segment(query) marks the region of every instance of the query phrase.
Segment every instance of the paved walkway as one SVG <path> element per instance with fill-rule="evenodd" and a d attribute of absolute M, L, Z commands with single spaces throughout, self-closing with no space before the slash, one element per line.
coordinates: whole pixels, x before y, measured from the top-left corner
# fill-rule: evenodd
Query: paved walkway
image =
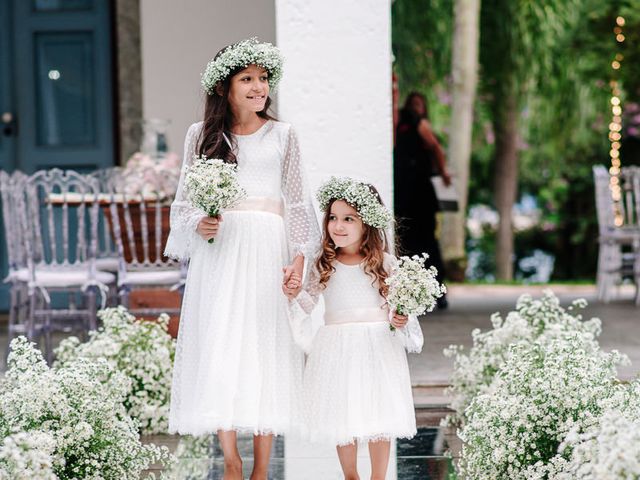
<path fill-rule="evenodd" d="M 544 286 L 530 286 L 454 285 L 449 288 L 449 297 L 450 308 L 444 312 L 436 311 L 422 317 L 421 323 L 425 337 L 425 345 L 420 355 L 409 355 L 413 386 L 437 386 L 447 384 L 452 370 L 452 359 L 446 358 L 442 353 L 443 349 L 452 344 L 460 344 L 467 348 L 471 346 L 471 332 L 475 327 L 485 331 L 491 328 L 490 315 L 497 311 L 505 316 L 507 312 L 514 310 L 517 299 L 521 294 L 528 293 L 535 297 L 540 296 L 544 288 L 551 288 L 560 299 L 564 307 L 577 298 L 585 298 L 589 304 L 582 315 L 586 318 L 599 317 L 602 322 L 601 346 L 605 350 L 616 349 L 628 355 L 632 362 L 631 366 L 623 367 L 619 371 L 621 379 L 631 379 L 640 372 L 640 308 L 633 305 L 633 287 L 627 285 L 619 290 L 619 298 L 607 305 L 598 302 L 594 285 L 574 286 L 558 285 Z"/>

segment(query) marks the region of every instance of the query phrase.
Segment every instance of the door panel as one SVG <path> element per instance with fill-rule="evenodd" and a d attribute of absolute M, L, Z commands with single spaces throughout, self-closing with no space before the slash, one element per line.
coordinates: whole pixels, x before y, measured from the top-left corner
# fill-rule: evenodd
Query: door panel
<path fill-rule="evenodd" d="M 15 51 L 28 53 L 26 61 L 17 62 L 15 70 L 21 81 L 16 84 L 21 130 L 17 138 L 18 167 L 30 173 L 41 168 L 72 168 L 82 170 L 91 170 L 112 165 L 114 160 L 111 49 L 110 26 L 110 2 L 87 0 L 14 0 L 15 35 Z"/>
<path fill-rule="evenodd" d="M 30 173 L 43 168 L 73 169 L 86 172 L 114 164 L 112 45 L 111 30 L 112 0 L 0 0 L 0 168 L 10 172 L 17 169 Z M 0 279 L 6 276 L 7 264 L 4 227 L 0 235 Z M 8 309 L 8 290 L 6 284 L 0 284 L 0 311 Z"/>
<path fill-rule="evenodd" d="M 39 33 L 35 35 L 36 67 L 34 74 L 36 81 L 36 102 L 35 107 L 36 135 L 36 143 L 38 147 L 55 147 L 76 146 L 93 147 L 96 143 L 95 99 L 93 72 L 94 68 L 94 41 L 90 32 L 76 32 L 74 33 Z"/>

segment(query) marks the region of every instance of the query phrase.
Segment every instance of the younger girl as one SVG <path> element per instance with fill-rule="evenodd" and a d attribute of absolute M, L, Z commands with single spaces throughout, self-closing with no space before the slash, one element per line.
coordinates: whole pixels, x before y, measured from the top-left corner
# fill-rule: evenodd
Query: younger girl
<path fill-rule="evenodd" d="M 375 188 L 348 178 L 333 178 L 319 190 L 318 201 L 325 212 L 321 250 L 302 289 L 295 284 L 299 279 L 294 274 L 284 288 L 286 294 L 295 300 L 291 305 L 294 336 L 303 344 L 305 339 L 302 327 L 309 324 L 308 316 L 322 292 L 326 307 L 324 323 L 311 343 L 303 381 L 303 400 L 309 439 L 335 444 L 346 480 L 358 479 L 356 461 L 357 441 L 369 444 L 373 479 L 385 479 L 389 456 L 391 438 L 410 438 L 417 433 L 410 378 L 405 349 L 421 351 L 423 340 L 417 319 L 390 312 L 385 298 L 388 288 L 384 282 L 396 264 L 396 258 L 386 252 L 388 248 L 385 232 L 392 216 L 383 205 Z M 391 332 L 389 321 L 397 330 Z"/>

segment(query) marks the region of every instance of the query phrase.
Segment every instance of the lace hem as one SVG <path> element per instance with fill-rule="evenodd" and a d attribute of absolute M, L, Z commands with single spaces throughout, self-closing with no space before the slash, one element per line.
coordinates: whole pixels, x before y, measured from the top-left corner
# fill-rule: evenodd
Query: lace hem
<path fill-rule="evenodd" d="M 165 249 L 164 255 L 175 260 L 187 260 L 191 255 L 200 237 L 196 230 L 200 220 L 206 216 L 203 212 L 181 204 L 181 202 L 176 205 L 172 205 L 172 211 L 170 220 L 171 224 L 171 228 Z"/>
<path fill-rule="evenodd" d="M 410 431 L 394 432 L 393 433 L 385 432 L 375 434 L 355 435 L 348 437 L 341 437 L 337 438 L 332 441 L 337 446 L 345 446 L 354 444 L 356 442 L 363 444 L 371 442 L 388 441 L 392 441 L 398 439 L 411 439 L 416 435 L 417 431 L 415 429 Z M 322 437 L 312 436 L 319 439 Z"/>
<path fill-rule="evenodd" d="M 408 353 L 421 353 L 424 342 L 424 339 L 420 325 L 417 317 L 412 315 L 413 316 L 409 316 L 409 320 L 405 327 L 398 330 L 402 336 L 402 342 L 405 349 Z"/>
<path fill-rule="evenodd" d="M 233 431 L 240 434 L 263 435 L 269 435 L 280 436 L 291 433 L 291 430 L 281 429 L 266 427 L 256 427 L 238 426 L 231 424 L 221 424 L 223 423 L 209 426 L 204 426 L 201 428 L 169 428 L 168 433 L 170 434 L 187 435 L 197 436 L 215 434 L 219 431 Z"/>

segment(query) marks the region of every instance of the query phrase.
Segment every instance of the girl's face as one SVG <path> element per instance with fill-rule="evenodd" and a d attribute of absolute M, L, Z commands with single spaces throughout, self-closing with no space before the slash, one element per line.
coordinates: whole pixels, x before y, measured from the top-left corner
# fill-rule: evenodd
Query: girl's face
<path fill-rule="evenodd" d="M 342 200 L 335 200 L 331 207 L 327 226 L 330 237 L 337 248 L 360 247 L 364 233 L 364 225 L 356 210 L 350 205 Z"/>
<path fill-rule="evenodd" d="M 264 109 L 269 93 L 268 73 L 264 68 L 254 65 L 249 65 L 231 78 L 229 94 L 228 99 L 233 109 L 237 111 L 241 111 L 260 112 Z"/>

